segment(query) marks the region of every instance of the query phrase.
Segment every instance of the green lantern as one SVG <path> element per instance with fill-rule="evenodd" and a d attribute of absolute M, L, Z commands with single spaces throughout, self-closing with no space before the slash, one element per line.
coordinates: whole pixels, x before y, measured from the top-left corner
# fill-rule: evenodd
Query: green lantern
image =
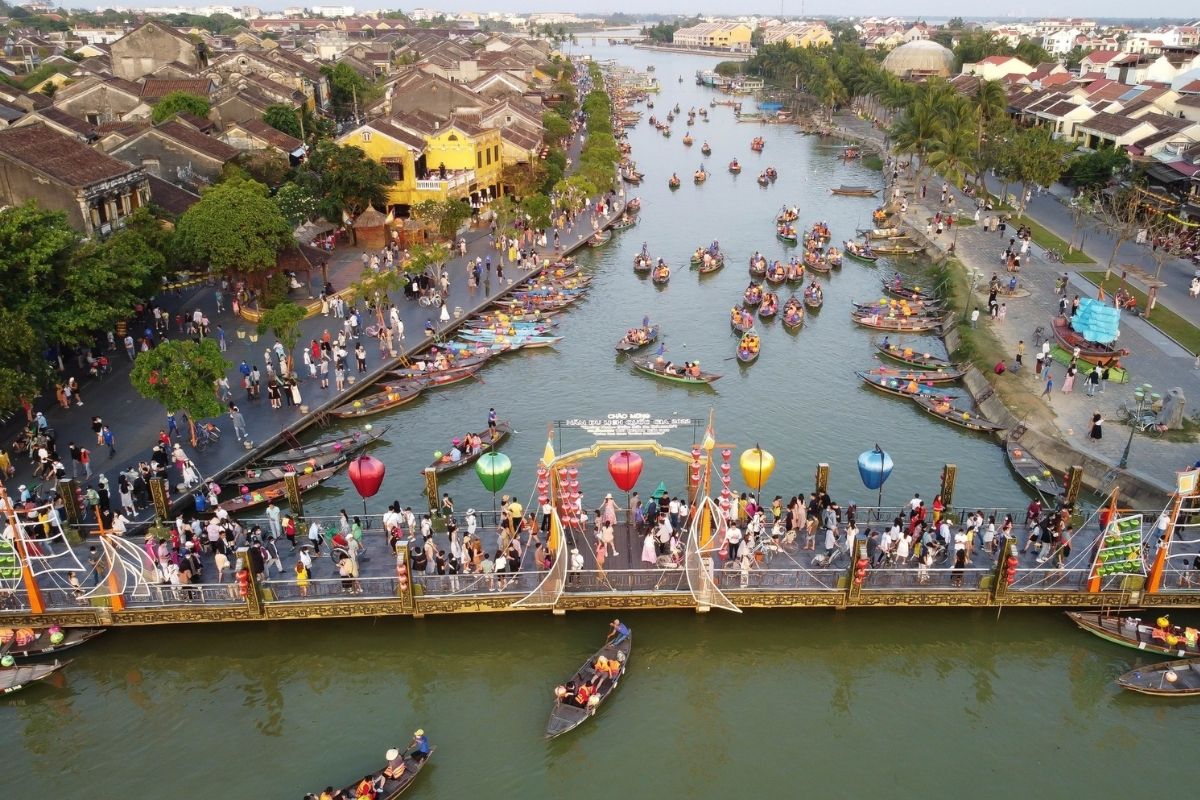
<path fill-rule="evenodd" d="M 510 475 L 512 467 L 511 461 L 505 454 L 494 452 L 484 454 L 478 459 L 475 465 L 475 471 L 484 487 L 494 494 L 502 490 Z"/>

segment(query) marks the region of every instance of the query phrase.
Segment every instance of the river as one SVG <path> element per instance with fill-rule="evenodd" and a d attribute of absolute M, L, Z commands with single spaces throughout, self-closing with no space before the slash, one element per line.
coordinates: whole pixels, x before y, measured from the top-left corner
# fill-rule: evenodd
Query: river
<path fill-rule="evenodd" d="M 8 767 L 0 772 L 0 796 L 298 798 L 306 791 L 348 782 L 377 766 L 384 751 L 422 726 L 440 749 L 410 796 L 425 798 L 783 797 L 799 793 L 835 797 L 969 794 L 984 797 L 1144 794 L 1187 784 L 1166 775 L 1190 763 L 1200 707 L 1121 693 L 1112 679 L 1140 657 L 1078 631 L 1058 612 L 866 611 L 631 614 L 635 643 L 629 675 L 595 721 L 557 741 L 541 739 L 553 684 L 568 677 L 603 637 L 607 617 L 533 614 L 115 630 L 76 652 L 75 662 L 55 680 L 0 702 L 0 730 Z M 528 495 L 549 420 L 627 412 L 702 418 L 715 409 L 718 440 L 743 448 L 759 443 L 779 459 L 767 493 L 809 490 L 816 462 L 830 462 L 834 498 L 867 502 L 853 460 L 878 441 L 897 461 L 884 501 L 934 495 L 942 463 L 958 464 L 960 503 L 1021 506 L 1027 499 L 994 441 L 940 424 L 906 402 L 861 388 L 851 369 L 871 365 L 870 335 L 848 320 L 849 301 L 877 297 L 882 270 L 850 262 L 826 282 L 826 306 L 801 333 L 790 337 L 777 322 L 761 325 L 764 355 L 748 370 L 736 367 L 726 315 L 748 281 L 745 262 L 751 250 L 782 256 L 770 220 L 782 203 L 801 205 L 801 223 L 827 219 L 838 241 L 869 222 L 871 200 L 829 197 L 829 185 L 878 181 L 877 173 L 834 159 L 835 145 L 777 126 L 740 125 L 720 106 L 694 128 L 696 146 L 684 149 L 682 119 L 668 141 L 642 123 L 631 135 L 635 158 L 648 175 L 641 222 L 605 248 L 581 256 L 598 274 L 590 296 L 563 319 L 560 347 L 501 359 L 476 382 L 434 392 L 375 424 L 393 423 L 389 444 L 375 450 L 390 469 L 381 497 L 417 504 L 418 470 L 457 432 L 481 428 L 491 405 L 519 431 L 503 448 L 515 461 L 509 489 Z M 638 375 L 613 355 L 612 344 L 645 313 L 664 326 L 669 356 L 725 374 L 714 392 L 692 392 Z M 692 74 L 715 60 L 598 45 L 584 51 L 638 65 L 655 64 L 664 88 L 653 110 L 706 105 L 713 92 L 693 85 Z M 676 268 L 662 291 L 632 274 L 631 259 L 644 240 Z M 685 265 L 691 250 L 716 238 L 731 256 L 726 269 L 702 283 Z M 326 512 L 358 502 L 344 476 L 311 500 L 310 509 Z M 490 502 L 469 471 L 443 484 L 463 505 Z M 682 480 L 680 467 L 649 459 L 641 487 Z M 580 478 L 593 499 L 610 486 L 600 462 L 585 462 Z M 687 181 L 706 139 L 713 147 L 708 184 L 698 188 Z M 768 163 L 780 170 L 777 184 L 761 190 L 753 179 Z M 559 446 L 585 446 L 591 439 L 568 428 Z M 724 167 L 734 155 L 746 165 L 736 181 Z M 747 149 L 754 134 L 768 140 L 761 158 Z M 671 170 L 686 178 L 678 193 L 666 189 Z M 689 427 L 664 439 L 690 447 Z"/>

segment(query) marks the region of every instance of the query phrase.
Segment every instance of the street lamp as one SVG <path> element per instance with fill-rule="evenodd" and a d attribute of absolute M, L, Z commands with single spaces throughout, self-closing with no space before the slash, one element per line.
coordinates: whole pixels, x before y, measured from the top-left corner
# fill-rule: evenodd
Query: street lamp
<path fill-rule="evenodd" d="M 1117 467 L 1123 469 L 1127 467 L 1131 450 L 1133 438 L 1146 408 L 1152 405 L 1152 385 L 1147 382 L 1134 389 L 1133 393 L 1136 406 L 1130 420 L 1130 433 L 1125 447 Z"/>

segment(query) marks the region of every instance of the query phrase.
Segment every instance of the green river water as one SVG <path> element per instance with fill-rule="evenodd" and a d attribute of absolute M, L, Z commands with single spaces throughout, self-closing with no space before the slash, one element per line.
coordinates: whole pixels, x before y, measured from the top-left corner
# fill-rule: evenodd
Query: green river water
<path fill-rule="evenodd" d="M 56 680 L 0 702 L 0 740 L 6 755 L 0 797 L 292 798 L 361 776 L 421 726 L 440 749 L 409 796 L 427 798 L 845 797 L 1126 795 L 1185 788 L 1200 704 L 1155 700 L 1120 692 L 1112 679 L 1142 657 L 1079 632 L 1058 612 L 868 611 L 630 614 L 635 639 L 630 672 L 595 721 L 553 743 L 541 739 L 553 685 L 569 676 L 603 639 L 607 616 L 541 614 L 117 630 L 86 646 Z M 727 107 L 693 127 L 696 146 L 684 149 L 682 118 L 668 141 L 642 124 L 630 134 L 636 160 L 647 174 L 641 223 L 604 249 L 581 255 L 599 273 L 590 296 L 563 319 L 560 347 L 501 359 L 473 382 L 429 394 L 380 422 L 395 426 L 377 453 L 390 467 L 381 497 L 418 505 L 418 471 L 454 434 L 481 428 L 491 404 L 521 432 L 503 447 L 515 463 L 509 489 L 527 497 L 549 420 L 627 412 L 702 418 L 715 408 L 718 440 L 744 448 L 758 442 L 779 460 L 767 494 L 809 490 L 816 462 L 830 462 L 834 498 L 869 502 L 853 467 L 857 454 L 878 441 L 897 461 L 884 501 L 899 504 L 917 490 L 932 498 L 943 462 L 959 465 L 959 503 L 1021 507 L 1027 500 L 994 441 L 940 424 L 907 402 L 861 388 L 851 369 L 871 366 L 870 334 L 849 323 L 848 303 L 875 297 L 885 269 L 848 263 L 826 283 L 826 307 L 793 337 L 777 322 L 759 326 L 765 350 L 757 365 L 738 370 L 726 315 L 748 281 L 745 260 L 757 248 L 772 258 L 787 251 L 773 238 L 772 216 L 783 203 L 801 205 L 801 224 L 826 219 L 837 242 L 869 223 L 872 200 L 829 197 L 828 186 L 879 181 L 877 173 L 835 160 L 836 143 L 802 136 L 786 126 L 737 125 Z M 645 313 L 664 326 L 670 357 L 725 374 L 715 391 L 694 392 L 637 375 L 613 355 L 612 344 Z M 601 46 L 583 50 L 656 71 L 665 88 L 652 113 L 707 104 L 713 93 L 694 85 L 692 74 L 714 60 Z M 631 259 L 644 240 L 675 269 L 670 285 L 661 291 L 632 273 Z M 685 264 L 692 249 L 718 238 L 730 258 L 725 270 L 702 282 Z M 328 513 L 359 502 L 344 475 L 311 499 L 309 510 Z M 486 508 L 490 500 L 469 471 L 443 484 L 460 502 Z M 649 460 L 639 488 L 682 481 L 680 467 Z M 611 487 L 600 463 L 587 461 L 580 470 L 585 495 L 596 498 Z M 713 146 L 708 184 L 698 189 L 688 181 L 705 139 Z M 753 179 L 768 164 L 780 170 L 779 182 L 761 190 Z M 586 446 L 587 436 L 567 430 L 563 447 Z M 735 181 L 725 167 L 735 155 L 746 167 Z M 755 134 L 768 140 L 762 157 L 748 151 Z M 665 185 L 672 170 L 686 181 L 674 194 Z M 691 429 L 664 438 L 688 448 Z"/>

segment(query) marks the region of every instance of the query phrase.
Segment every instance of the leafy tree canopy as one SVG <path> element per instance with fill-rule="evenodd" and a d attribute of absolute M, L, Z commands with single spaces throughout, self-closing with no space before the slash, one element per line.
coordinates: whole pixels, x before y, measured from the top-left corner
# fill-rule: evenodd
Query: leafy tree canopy
<path fill-rule="evenodd" d="M 298 139 L 303 140 L 299 115 L 294 107 L 284 104 L 273 104 L 267 107 L 263 117 L 264 122 L 274 128 Z"/>
<path fill-rule="evenodd" d="M 214 385 L 233 365 L 223 357 L 215 340 L 207 338 L 198 342 L 184 339 L 164 341 L 153 349 L 137 354 L 130 377 L 131 384 L 138 393 L 161 404 L 168 411 L 183 410 L 191 421 L 219 415 L 224 409 L 214 390 Z"/>
<path fill-rule="evenodd" d="M 371 205 L 382 206 L 386 203 L 386 188 L 391 182 L 385 167 L 371 159 L 358 147 L 338 145 L 330 141 L 321 141 L 312 153 L 308 163 L 310 172 L 318 177 L 322 212 L 331 222 L 341 222 L 343 209 L 356 216 Z"/>
<path fill-rule="evenodd" d="M 267 187 L 253 180 L 231 179 L 207 188 L 200 201 L 191 207 L 179 220 L 177 234 L 180 252 L 194 264 L 206 266 L 212 271 L 226 273 L 259 273 L 271 271 L 275 267 L 278 251 L 292 242 L 291 230 L 280 209 L 268 195 Z"/>
<path fill-rule="evenodd" d="M 191 93 L 180 91 L 166 93 L 152 108 L 152 119 L 155 125 L 173 117 L 180 112 L 186 112 L 202 118 L 207 118 L 211 107 L 208 99 Z"/>

